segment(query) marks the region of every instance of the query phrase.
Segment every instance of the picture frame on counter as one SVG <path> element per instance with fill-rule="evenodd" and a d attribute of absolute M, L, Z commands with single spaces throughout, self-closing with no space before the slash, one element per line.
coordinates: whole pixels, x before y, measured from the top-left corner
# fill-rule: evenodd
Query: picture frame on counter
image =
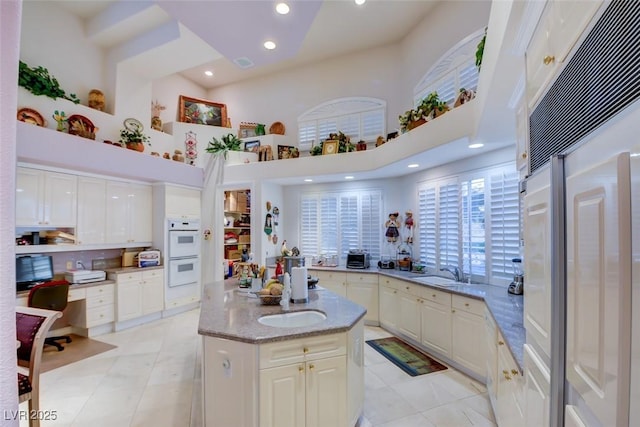
<path fill-rule="evenodd" d="M 180 122 L 225 127 L 227 126 L 227 109 L 225 104 L 217 103 L 212 101 L 189 97 L 180 94 L 179 99 L 179 115 L 178 119 Z"/>

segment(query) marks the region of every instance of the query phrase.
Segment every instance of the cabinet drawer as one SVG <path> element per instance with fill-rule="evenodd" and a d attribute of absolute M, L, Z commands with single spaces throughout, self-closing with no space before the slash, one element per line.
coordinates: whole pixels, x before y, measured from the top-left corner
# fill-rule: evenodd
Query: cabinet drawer
<path fill-rule="evenodd" d="M 96 295 L 92 296 L 87 295 L 86 301 L 86 305 L 87 309 L 90 309 L 101 306 L 114 303 L 114 296 L 113 292 L 109 293 L 104 293 L 100 295 Z"/>
<path fill-rule="evenodd" d="M 154 270 L 150 270 L 141 272 L 142 276 L 142 280 L 149 280 L 154 278 L 161 277 L 161 279 L 164 275 L 164 270 L 162 269 L 152 269 Z"/>
<path fill-rule="evenodd" d="M 262 344 L 259 348 L 260 356 L 260 369 L 281 366 L 293 363 L 327 358 L 342 355 L 346 355 L 347 340 L 346 333 L 340 333 L 299 339 Z"/>
<path fill-rule="evenodd" d="M 87 299 L 95 297 L 109 295 L 113 296 L 114 292 L 114 284 L 106 284 L 108 285 L 103 285 L 86 288 L 86 297 Z"/>
<path fill-rule="evenodd" d="M 388 277 L 380 276 L 379 279 L 379 284 L 382 286 L 388 287 L 397 290 L 401 289 L 404 282 Z"/>
<path fill-rule="evenodd" d="M 417 297 L 421 297 L 422 295 L 422 286 L 407 282 L 402 282 L 401 281 L 400 286 L 398 290 L 405 292 L 409 294 Z"/>
<path fill-rule="evenodd" d="M 457 295 L 452 295 L 452 306 L 453 308 L 468 312 L 480 316 L 484 316 L 485 306 L 484 302 L 479 300 L 464 297 Z"/>
<path fill-rule="evenodd" d="M 115 274 L 113 278 L 115 280 L 119 283 L 125 282 L 134 281 L 138 282 L 142 280 L 142 272 L 131 272 L 129 273 L 123 273 Z"/>
<path fill-rule="evenodd" d="M 337 282 L 341 283 L 346 281 L 346 273 L 342 272 L 332 271 L 317 270 L 313 270 L 313 274 L 319 278 L 319 283 L 321 286 L 323 281 L 332 282 Z"/>
<path fill-rule="evenodd" d="M 91 308 L 92 309 L 87 308 L 87 326 L 88 328 L 107 323 L 114 321 L 115 317 L 114 308 L 114 304 L 108 304 L 99 307 Z"/>
<path fill-rule="evenodd" d="M 68 302 L 73 301 L 85 299 L 86 293 L 86 289 L 74 289 L 70 288 L 68 294 Z"/>
<path fill-rule="evenodd" d="M 428 287 L 422 287 L 422 297 L 427 300 L 441 304 L 451 306 L 452 296 L 450 293 L 442 291 Z"/>
<path fill-rule="evenodd" d="M 378 284 L 378 278 L 377 274 L 352 273 L 346 273 L 346 279 L 348 283 L 361 283 Z"/>

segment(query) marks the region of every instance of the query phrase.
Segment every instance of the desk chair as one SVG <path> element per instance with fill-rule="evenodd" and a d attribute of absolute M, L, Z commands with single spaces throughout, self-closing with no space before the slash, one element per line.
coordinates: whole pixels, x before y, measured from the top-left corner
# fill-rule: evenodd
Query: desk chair
<path fill-rule="evenodd" d="M 16 311 L 16 335 L 20 345 L 17 350 L 18 372 L 18 385 L 19 403 L 29 400 L 29 414 L 36 414 L 34 418 L 29 417 L 29 427 L 39 427 L 40 423 L 37 415 L 39 410 L 39 379 L 44 342 L 47 333 L 56 319 L 62 316 L 62 312 L 28 307 L 17 306 Z M 26 374 L 19 371 L 27 371 Z"/>
<path fill-rule="evenodd" d="M 31 288 L 28 298 L 28 306 L 31 307 L 57 311 L 62 312 L 66 307 L 68 302 L 69 282 L 63 280 L 58 281 L 52 281 L 40 284 Z M 70 336 L 54 336 L 45 339 L 44 344 L 55 346 L 60 351 L 64 350 L 63 346 L 56 341 L 63 340 L 67 343 L 71 342 Z"/>

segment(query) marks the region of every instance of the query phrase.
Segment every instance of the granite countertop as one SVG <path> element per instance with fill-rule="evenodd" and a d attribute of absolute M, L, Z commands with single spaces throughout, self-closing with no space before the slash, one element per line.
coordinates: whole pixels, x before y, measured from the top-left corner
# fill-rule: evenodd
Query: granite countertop
<path fill-rule="evenodd" d="M 408 271 L 377 269 L 373 267 L 366 269 L 348 269 L 342 266 L 334 267 L 328 267 L 310 266 L 307 270 L 342 271 L 352 273 L 360 273 L 377 274 L 409 281 L 412 283 L 467 297 L 483 300 L 489 309 L 505 341 L 521 371 L 523 371 L 523 348 L 526 333 L 523 324 L 523 316 L 524 300 L 523 295 L 510 295 L 504 287 L 486 284 L 476 284 L 449 286 L 445 287 L 433 285 L 429 285 L 415 279 L 419 277 L 423 277 L 429 274 L 419 274 Z"/>
<path fill-rule="evenodd" d="M 366 313 L 365 308 L 322 288 L 309 289 L 309 303 L 290 303 L 290 312 L 305 310 L 314 310 L 322 312 L 328 316 L 326 320 L 315 325 L 303 327 L 287 328 L 272 327 L 260 324 L 257 319 L 264 315 L 281 313 L 283 308 L 279 305 L 262 305 L 258 299 L 245 292 L 239 291 L 236 284 L 222 281 L 215 281 L 204 286 L 200 312 L 198 331 L 200 335 L 216 337 L 256 344 L 349 331 Z"/>

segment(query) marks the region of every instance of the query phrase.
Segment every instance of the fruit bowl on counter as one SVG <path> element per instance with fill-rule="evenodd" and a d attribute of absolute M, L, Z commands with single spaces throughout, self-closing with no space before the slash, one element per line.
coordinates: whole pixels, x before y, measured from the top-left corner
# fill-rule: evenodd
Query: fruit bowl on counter
<path fill-rule="evenodd" d="M 257 295 L 262 305 L 276 305 L 280 304 L 281 299 L 283 295 L 263 295 L 259 294 Z"/>

